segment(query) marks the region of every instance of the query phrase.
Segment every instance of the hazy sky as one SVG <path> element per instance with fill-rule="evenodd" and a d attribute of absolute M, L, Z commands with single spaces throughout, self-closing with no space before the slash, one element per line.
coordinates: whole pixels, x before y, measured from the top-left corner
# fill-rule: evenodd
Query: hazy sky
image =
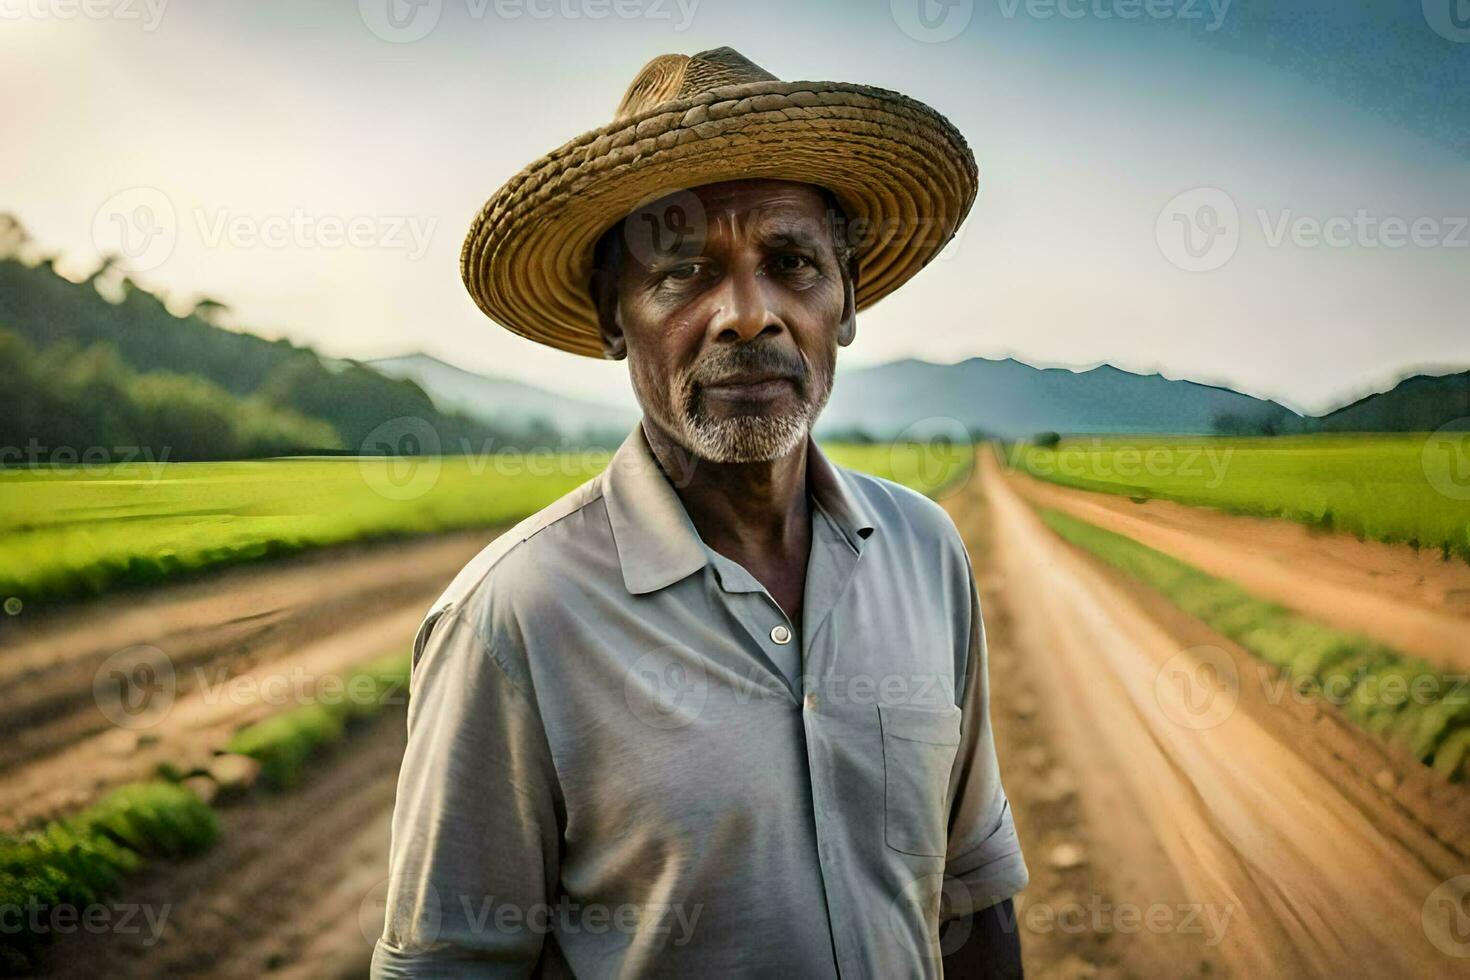
<path fill-rule="evenodd" d="M 608 120 L 629 80 L 650 56 L 731 45 L 782 78 L 844 79 L 902 90 L 944 111 L 972 143 L 981 171 L 981 194 L 958 242 L 907 286 L 862 316 L 846 366 L 914 356 L 940 361 L 1011 354 L 1037 364 L 1116 365 L 1223 383 L 1315 410 L 1384 385 L 1415 365 L 1470 365 L 1470 20 L 1455 0 L 1212 0 L 864 0 L 842 3 L 729 0 L 0 0 L 0 210 L 12 209 L 65 269 L 84 273 L 119 235 L 151 228 L 135 278 L 182 301 L 203 293 L 230 304 L 241 328 L 312 344 L 328 354 L 370 358 L 421 349 L 463 366 L 596 397 L 628 400 L 624 367 L 544 349 L 506 333 L 480 315 L 457 278 L 460 243 L 474 212 L 501 183 L 533 158 Z"/>

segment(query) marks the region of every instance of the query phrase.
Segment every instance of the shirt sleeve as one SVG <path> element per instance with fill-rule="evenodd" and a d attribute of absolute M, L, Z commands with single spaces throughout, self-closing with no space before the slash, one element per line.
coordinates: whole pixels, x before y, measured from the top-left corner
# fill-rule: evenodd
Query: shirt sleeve
<path fill-rule="evenodd" d="M 408 719 L 408 740 L 400 773 L 394 813 L 384 931 L 374 950 L 371 977 L 519 977 L 532 975 L 541 957 L 559 877 L 560 798 L 541 719 L 524 670 L 518 670 L 514 652 L 493 649 L 470 617 L 457 609 L 425 623 L 416 645 Z"/>
<path fill-rule="evenodd" d="M 990 719 L 985 632 L 972 567 L 966 557 L 969 596 L 968 647 L 960 699 L 963 712 L 960 743 L 950 781 L 949 843 L 946 856 L 946 881 L 962 883 L 969 891 L 970 908 L 963 908 L 961 903 L 945 902 L 945 919 L 972 913 L 1014 896 L 1026 886 L 1029 877 L 1001 780 Z"/>

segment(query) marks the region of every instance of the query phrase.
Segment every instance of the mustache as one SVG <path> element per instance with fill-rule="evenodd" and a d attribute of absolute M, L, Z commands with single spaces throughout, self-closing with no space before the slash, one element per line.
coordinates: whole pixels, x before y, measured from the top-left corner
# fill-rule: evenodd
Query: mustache
<path fill-rule="evenodd" d="M 697 361 L 686 376 L 693 395 L 703 386 L 719 384 L 728 379 L 742 375 L 755 374 L 793 381 L 805 395 L 809 371 L 808 363 L 798 352 L 780 346 L 771 341 L 756 345 L 748 344 L 714 347 Z"/>

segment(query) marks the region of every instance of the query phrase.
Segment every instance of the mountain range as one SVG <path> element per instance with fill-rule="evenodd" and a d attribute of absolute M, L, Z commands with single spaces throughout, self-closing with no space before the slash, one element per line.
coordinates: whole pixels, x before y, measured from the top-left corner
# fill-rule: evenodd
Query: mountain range
<path fill-rule="evenodd" d="M 818 427 L 819 436 L 889 440 L 902 436 L 925 437 L 959 430 L 1004 439 L 1025 439 L 1040 433 L 1265 434 L 1319 431 L 1428 431 L 1455 420 L 1470 420 L 1470 372 L 1435 377 L 1420 375 L 1406 379 L 1390 391 L 1372 395 L 1321 417 L 1303 416 L 1279 403 L 1210 384 L 1126 371 L 1106 364 L 1082 370 L 1033 366 L 1014 359 L 973 358 L 950 365 L 910 359 L 840 373 Z M 526 425 L 539 418 L 569 435 L 595 435 L 604 443 L 609 433 L 626 432 L 637 418 L 636 411 L 612 404 L 557 395 L 516 380 L 474 374 L 422 353 L 366 363 L 383 374 L 414 381 L 444 410 L 503 425 Z"/>
<path fill-rule="evenodd" d="M 0 390 L 0 446 L 84 447 L 104 454 L 145 448 L 169 459 L 245 458 L 318 453 L 451 452 L 571 445 L 614 446 L 637 421 L 634 406 L 551 392 L 507 377 L 485 377 L 421 353 L 371 361 L 345 360 L 219 322 L 225 305 L 209 299 L 183 315 L 130 279 L 110 257 L 82 282 L 58 275 L 52 258 L 38 254 L 15 218 L 0 213 L 0 364 L 8 384 Z M 833 396 L 817 427 L 819 436 L 881 440 L 938 435 L 1026 439 L 1042 433 L 1239 434 L 1426 431 L 1448 426 L 1470 430 L 1470 372 L 1418 375 L 1319 417 L 1301 416 L 1284 405 L 1209 384 L 1101 366 L 1079 369 L 1033 366 L 1017 360 L 974 358 L 948 365 L 909 359 L 839 373 Z M 426 424 L 436 438 L 426 442 L 403 431 L 405 419 Z"/>

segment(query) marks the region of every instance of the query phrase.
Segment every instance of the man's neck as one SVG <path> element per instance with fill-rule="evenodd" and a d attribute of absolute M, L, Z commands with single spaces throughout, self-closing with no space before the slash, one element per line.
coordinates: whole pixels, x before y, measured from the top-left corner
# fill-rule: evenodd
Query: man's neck
<path fill-rule="evenodd" d="M 807 483 L 807 441 L 803 439 L 791 453 L 770 461 L 750 463 L 717 463 L 695 457 L 646 417 L 642 427 L 653 453 L 672 483 L 699 536 L 710 548 L 750 570 L 794 620 L 799 609 L 811 539 L 811 511 Z"/>

